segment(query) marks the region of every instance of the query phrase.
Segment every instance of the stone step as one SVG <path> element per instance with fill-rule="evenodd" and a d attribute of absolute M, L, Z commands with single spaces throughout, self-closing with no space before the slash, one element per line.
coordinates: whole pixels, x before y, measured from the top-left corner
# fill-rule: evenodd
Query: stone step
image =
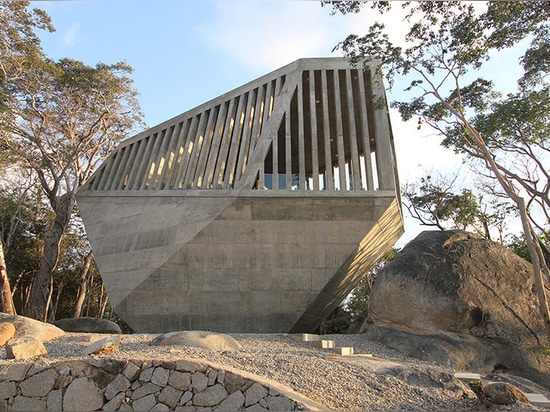
<path fill-rule="evenodd" d="M 458 372 L 454 374 L 454 377 L 460 380 L 466 381 L 477 380 L 481 380 L 481 378 L 480 374 L 476 373 L 462 372 Z"/>
<path fill-rule="evenodd" d="M 315 334 L 301 333 L 296 333 L 294 334 L 289 334 L 288 336 L 297 341 L 306 342 L 313 342 L 318 341 L 320 340 L 319 335 Z"/>
<path fill-rule="evenodd" d="M 350 356 L 354 354 L 354 347 L 335 347 L 335 342 L 332 340 L 325 340 L 320 338 L 319 335 L 314 334 L 300 333 L 295 334 L 289 334 L 288 336 L 293 339 L 297 341 L 304 342 L 310 342 L 312 346 L 323 349 L 329 349 L 334 352 L 342 356 Z"/>
<path fill-rule="evenodd" d="M 526 395 L 530 401 L 532 405 L 541 407 L 550 408 L 550 400 L 545 397 L 544 395 L 535 393 L 526 393 Z"/>
<path fill-rule="evenodd" d="M 352 347 L 335 347 L 330 350 L 342 356 L 350 356 L 354 354 L 354 348 Z"/>
<path fill-rule="evenodd" d="M 311 345 L 318 348 L 326 349 L 335 348 L 335 342 L 332 340 L 320 340 L 316 341 L 311 341 Z"/>

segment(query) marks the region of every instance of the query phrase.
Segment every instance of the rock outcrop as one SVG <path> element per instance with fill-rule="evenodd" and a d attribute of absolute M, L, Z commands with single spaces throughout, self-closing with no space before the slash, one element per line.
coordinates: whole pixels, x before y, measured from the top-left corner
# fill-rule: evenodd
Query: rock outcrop
<path fill-rule="evenodd" d="M 63 330 L 53 325 L 22 316 L 5 314 L 6 313 L 0 313 L 0 323 L 3 323 L 7 322 L 12 324 L 16 328 L 15 338 L 24 337 L 31 337 L 40 341 L 49 341 L 65 334 Z"/>
<path fill-rule="evenodd" d="M 54 325 L 66 332 L 94 333 L 113 334 L 121 334 L 122 332 L 120 326 L 114 322 L 104 319 L 100 319 L 89 317 L 81 317 L 77 318 L 68 318 L 55 321 Z"/>
<path fill-rule="evenodd" d="M 239 343 L 231 336 L 224 334 L 214 333 L 202 331 L 179 331 L 162 334 L 154 338 L 150 343 L 151 345 L 170 346 L 175 346 L 179 345 L 184 346 L 195 347 L 212 350 L 228 350 L 235 351 L 240 349 Z"/>
<path fill-rule="evenodd" d="M 369 337 L 414 357 L 437 362 L 463 370 L 476 370 L 487 373 L 500 368 L 550 387 L 550 358 L 540 353 L 541 348 L 548 344 L 535 295 L 531 265 L 497 243 L 483 239 L 477 239 L 463 231 L 425 231 L 405 246 L 379 274 L 370 295 L 366 328 Z"/>

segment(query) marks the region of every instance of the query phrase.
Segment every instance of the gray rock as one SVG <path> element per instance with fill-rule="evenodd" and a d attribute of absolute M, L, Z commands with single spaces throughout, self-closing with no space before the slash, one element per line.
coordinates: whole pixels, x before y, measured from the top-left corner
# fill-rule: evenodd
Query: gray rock
<path fill-rule="evenodd" d="M 188 390 L 191 382 L 191 376 L 189 373 L 185 373 L 177 371 L 173 371 L 170 375 L 168 382 L 169 385 L 177 389 L 184 391 Z"/>
<path fill-rule="evenodd" d="M 17 390 L 16 383 L 11 381 L 2 381 L 4 382 L 0 382 L 0 400 L 3 399 L 7 399 L 9 398 L 17 395 Z"/>
<path fill-rule="evenodd" d="M 266 411 L 269 409 L 264 408 L 257 403 L 246 408 L 245 411 L 254 412 L 259 412 Z"/>
<path fill-rule="evenodd" d="M 20 389 L 23 396 L 33 397 L 37 397 L 46 396 L 54 387 L 55 383 L 57 379 L 57 372 L 53 369 L 47 369 L 47 370 L 32 376 L 25 380 L 20 383 Z"/>
<path fill-rule="evenodd" d="M 100 354 L 109 354 L 117 352 L 119 351 L 120 337 L 118 336 L 108 336 L 93 343 L 86 347 L 83 351 L 83 355 Z"/>
<path fill-rule="evenodd" d="M 81 317 L 77 318 L 68 318 L 55 321 L 55 325 L 66 332 L 96 333 L 111 334 L 121 334 L 122 332 L 119 325 L 114 322 L 104 319 L 98 319 L 90 317 Z"/>
<path fill-rule="evenodd" d="M 279 396 L 271 397 L 271 396 L 266 398 L 268 406 L 269 412 L 276 411 L 290 411 L 294 410 L 294 402 L 288 398 L 283 396 Z"/>
<path fill-rule="evenodd" d="M 194 373 L 192 372 L 201 372 L 206 371 L 206 366 L 198 362 L 186 360 L 180 360 L 176 361 L 176 370 L 181 371 Z"/>
<path fill-rule="evenodd" d="M 74 411 L 87 411 L 99 409 L 103 406 L 103 396 L 100 390 L 92 379 L 85 377 L 75 379 L 75 380 L 68 386 L 63 399 L 63 410 Z"/>
<path fill-rule="evenodd" d="M 52 390 L 48 395 L 46 401 L 46 407 L 48 411 L 62 411 L 63 409 L 63 400 L 62 391 L 60 390 Z"/>
<path fill-rule="evenodd" d="M 115 379 L 110 383 L 109 383 L 105 389 L 104 396 L 108 401 L 112 400 L 115 396 L 121 392 L 124 392 L 131 387 L 131 382 L 123 375 L 117 375 Z"/>
<path fill-rule="evenodd" d="M 136 400 L 132 403 L 133 410 L 136 411 L 149 411 L 157 404 L 154 394 L 150 394 Z"/>
<path fill-rule="evenodd" d="M 214 369 L 212 369 L 208 374 L 208 386 L 213 386 L 217 379 L 218 372 Z"/>
<path fill-rule="evenodd" d="M 215 410 L 220 412 L 239 411 L 244 404 L 245 400 L 245 396 L 241 391 L 237 390 L 228 396 Z"/>
<path fill-rule="evenodd" d="M 5 381 L 14 381 L 18 382 L 24 380 L 28 372 L 32 365 L 31 363 L 15 363 L 13 364 L 8 364 L 0 366 L 0 380 Z"/>
<path fill-rule="evenodd" d="M 190 391 L 186 391 L 182 396 L 179 402 L 179 405 L 185 405 L 190 401 L 191 401 L 193 397 L 193 393 Z"/>
<path fill-rule="evenodd" d="M 204 390 L 208 387 L 208 377 L 202 373 L 200 372 L 195 372 L 191 377 L 191 386 L 193 390 L 194 393 L 200 392 Z"/>
<path fill-rule="evenodd" d="M 161 391 L 159 397 L 159 402 L 168 405 L 172 410 L 176 407 L 183 393 L 183 390 L 176 389 L 171 386 L 165 386 Z"/>
<path fill-rule="evenodd" d="M 46 401 L 39 398 L 32 398 L 19 395 L 14 398 L 14 402 L 11 406 L 11 411 L 42 411 L 46 410 Z"/>
<path fill-rule="evenodd" d="M 550 365 L 536 348 L 550 344 L 545 333 L 537 299 L 532 290 L 534 281 L 530 264 L 499 244 L 485 239 L 477 239 L 463 231 L 425 231 L 408 244 L 380 271 L 369 296 L 368 315 L 366 322 L 367 337 L 406 354 L 426 360 L 439 362 L 460 370 L 476 370 L 490 372 L 496 363 L 506 365 L 511 373 L 550 387 Z"/>
<path fill-rule="evenodd" d="M 122 373 L 127 379 L 133 382 L 133 381 L 139 377 L 141 371 L 139 367 L 132 362 L 128 362 Z"/>
<path fill-rule="evenodd" d="M 142 369 L 142 370 L 139 376 L 139 380 L 146 382 L 150 382 L 151 380 L 154 369 L 155 368 L 149 367 L 151 368 Z"/>
<path fill-rule="evenodd" d="M 121 392 L 120 392 L 105 404 L 103 405 L 102 410 L 105 411 L 114 411 L 118 410 L 124 401 L 125 397 L 126 397 L 125 393 Z"/>
<path fill-rule="evenodd" d="M 145 382 L 145 383 L 133 391 L 131 397 L 133 400 L 141 398 L 146 396 L 150 394 L 153 394 L 160 391 L 161 389 L 160 387 L 149 382 Z"/>
<path fill-rule="evenodd" d="M 226 389 L 220 384 L 216 384 L 215 386 L 209 387 L 203 391 L 195 394 L 193 398 L 193 404 L 196 406 L 214 406 L 218 404 L 224 400 L 228 395 Z"/>
<path fill-rule="evenodd" d="M 9 341 L 4 345 L 8 359 L 25 359 L 48 355 L 47 354 L 47 351 L 42 342 L 33 338 L 29 337 L 19 337 L 21 338 L 16 338 Z"/>
<path fill-rule="evenodd" d="M 241 349 L 240 345 L 232 336 L 202 331 L 182 331 L 180 332 L 172 332 L 157 336 L 151 341 L 151 345 L 169 346 L 173 345 L 177 345 L 202 348 L 204 349 L 224 351 L 237 351 Z"/>
<path fill-rule="evenodd" d="M 501 382 L 495 382 L 485 385 L 484 388 L 485 394 L 488 401 L 493 404 L 500 405 L 510 405 L 518 402 L 528 404 L 531 402 L 523 391 L 517 387 L 509 383 Z"/>
<path fill-rule="evenodd" d="M 151 383 L 155 384 L 162 387 L 166 385 L 168 381 L 170 375 L 170 371 L 161 367 L 156 367 L 158 368 L 155 368 L 151 377 Z"/>
<path fill-rule="evenodd" d="M 166 405 L 162 403 L 158 403 L 150 410 L 153 411 L 170 411 L 170 408 Z"/>
<path fill-rule="evenodd" d="M 228 392 L 231 393 L 238 389 L 244 390 L 244 389 L 248 384 L 248 380 L 246 379 L 240 375 L 235 374 L 231 372 L 227 372 L 225 375 L 225 386 Z"/>
<path fill-rule="evenodd" d="M 0 313 L 0 323 L 7 322 L 12 323 L 16 329 L 15 338 L 26 337 L 31 337 L 36 340 L 46 342 L 61 336 L 65 335 L 65 332 L 61 329 L 53 325 L 22 316 L 5 314 L 6 313 Z"/>
<path fill-rule="evenodd" d="M 245 406 L 247 407 L 256 403 L 257 403 L 268 395 L 268 389 L 262 385 L 258 383 L 254 383 L 245 393 Z"/>

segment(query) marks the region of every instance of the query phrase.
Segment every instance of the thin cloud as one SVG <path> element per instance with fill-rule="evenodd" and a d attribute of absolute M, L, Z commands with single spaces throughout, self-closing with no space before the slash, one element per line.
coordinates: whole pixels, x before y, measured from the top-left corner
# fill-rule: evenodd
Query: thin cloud
<path fill-rule="evenodd" d="M 77 43 L 79 39 L 80 35 L 81 27 L 79 23 L 77 22 L 73 22 L 70 26 L 64 33 L 62 39 L 63 37 L 63 46 L 69 48 L 74 47 Z"/>
<path fill-rule="evenodd" d="M 274 69 L 302 57 L 319 57 L 337 55 L 331 52 L 334 46 L 355 28 L 360 16 L 346 16 L 345 20 L 337 16 L 330 16 L 327 8 L 321 8 L 317 2 L 270 2 L 244 1 L 226 2 L 216 2 L 216 14 L 201 26 L 201 33 L 209 48 L 221 53 L 231 60 L 260 72 Z"/>

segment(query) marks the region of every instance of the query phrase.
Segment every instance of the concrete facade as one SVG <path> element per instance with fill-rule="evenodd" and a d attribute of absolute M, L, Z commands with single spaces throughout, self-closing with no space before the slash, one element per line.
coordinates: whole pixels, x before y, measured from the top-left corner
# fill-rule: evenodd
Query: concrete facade
<path fill-rule="evenodd" d="M 394 150 L 384 89 L 375 69 L 357 70 L 338 58 L 321 59 L 301 59 L 144 132 L 120 144 L 78 194 L 78 204 L 113 308 L 135 331 L 156 333 L 177 330 L 212 330 L 222 332 L 313 332 L 403 232 Z"/>

